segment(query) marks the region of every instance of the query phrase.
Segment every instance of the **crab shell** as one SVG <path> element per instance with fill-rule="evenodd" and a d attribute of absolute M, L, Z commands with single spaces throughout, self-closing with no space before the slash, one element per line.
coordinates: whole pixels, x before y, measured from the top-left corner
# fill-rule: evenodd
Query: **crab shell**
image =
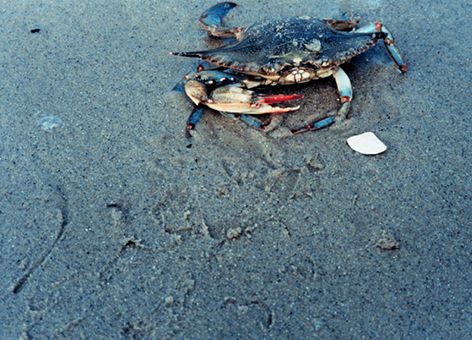
<path fill-rule="evenodd" d="M 297 17 L 288 19 L 253 25 L 245 31 L 241 40 L 235 44 L 211 50 L 179 53 L 180 56 L 196 57 L 221 67 L 228 68 L 238 72 L 267 79 L 267 84 L 291 84 L 307 82 L 314 79 L 327 77 L 333 74 L 340 65 L 374 46 L 379 39 L 383 38 L 382 33 L 365 33 L 347 32 L 334 30 L 326 21 L 307 17 Z"/>

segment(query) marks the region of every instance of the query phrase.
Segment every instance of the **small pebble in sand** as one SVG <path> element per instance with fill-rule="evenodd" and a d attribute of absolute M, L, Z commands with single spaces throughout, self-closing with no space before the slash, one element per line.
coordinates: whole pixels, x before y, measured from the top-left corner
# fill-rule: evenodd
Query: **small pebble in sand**
<path fill-rule="evenodd" d="M 238 238 L 242 233 L 242 229 L 239 227 L 235 228 L 232 228 L 228 230 L 226 234 L 227 238 L 231 240 L 234 239 Z"/>
<path fill-rule="evenodd" d="M 354 150 L 362 154 L 367 155 L 377 155 L 382 153 L 386 151 L 387 147 L 373 132 L 367 132 L 362 134 L 353 136 L 347 139 L 348 145 Z"/>
<path fill-rule="evenodd" d="M 304 159 L 305 161 L 305 163 L 308 169 L 313 172 L 320 171 L 324 169 L 324 166 L 322 162 L 317 158 L 310 155 L 305 155 Z"/>
<path fill-rule="evenodd" d="M 237 314 L 240 316 L 247 314 L 249 310 L 249 307 L 246 305 L 241 305 L 243 306 L 238 306 L 237 310 Z"/>
<path fill-rule="evenodd" d="M 165 299 L 165 306 L 168 307 L 172 306 L 174 302 L 174 300 L 173 296 L 167 296 Z"/>
<path fill-rule="evenodd" d="M 59 128 L 63 126 L 62 120 L 59 117 L 52 115 L 48 116 L 45 116 L 39 119 L 38 123 L 41 129 L 47 132 L 49 132 L 55 129 Z"/>
<path fill-rule="evenodd" d="M 380 237 L 375 246 L 383 250 L 395 250 L 399 249 L 399 244 L 390 232 L 386 230 L 382 230 Z"/>

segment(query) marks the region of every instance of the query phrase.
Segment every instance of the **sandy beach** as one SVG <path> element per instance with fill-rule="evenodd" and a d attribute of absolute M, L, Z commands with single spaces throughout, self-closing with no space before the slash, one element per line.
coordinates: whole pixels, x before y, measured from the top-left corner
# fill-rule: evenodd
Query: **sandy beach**
<path fill-rule="evenodd" d="M 323 130 L 284 138 L 277 131 L 267 134 L 207 110 L 189 142 L 183 133 L 192 103 L 173 89 L 185 74 L 195 69 L 198 61 L 172 56 L 168 52 L 206 49 L 205 32 L 196 24 L 200 13 L 218 1 L 2 1 L 0 12 L 0 286 L 0 339 L 107 339 L 112 338 L 147 339 L 463 339 L 472 338 L 472 247 L 471 62 L 470 3 L 464 0 L 444 1 L 369 0 L 337 1 L 242 1 L 230 22 L 243 25 L 286 16 L 307 15 L 332 19 L 348 12 L 366 22 L 383 21 L 393 33 L 410 69 L 405 76 L 395 70 L 381 43 L 344 66 L 355 91 L 349 120 Z M 305 94 L 299 111 L 287 115 L 281 131 L 311 115 L 338 107 L 336 85 L 332 78 L 280 90 Z M 346 138 L 372 130 L 389 148 L 379 156 L 364 156 L 348 148 Z"/>

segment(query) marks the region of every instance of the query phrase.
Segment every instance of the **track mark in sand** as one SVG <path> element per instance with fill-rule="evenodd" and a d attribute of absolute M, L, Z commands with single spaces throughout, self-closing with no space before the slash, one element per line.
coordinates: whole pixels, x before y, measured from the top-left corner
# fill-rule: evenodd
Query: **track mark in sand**
<path fill-rule="evenodd" d="M 59 241 L 62 237 L 65 231 L 66 227 L 69 223 L 69 216 L 68 201 L 66 196 L 61 186 L 58 185 L 54 188 L 58 198 L 58 203 L 59 207 L 58 212 L 58 220 L 60 221 L 57 233 L 55 238 L 51 245 L 47 248 L 45 252 L 35 261 L 21 278 L 17 282 L 12 289 L 13 294 L 18 294 L 22 289 L 32 274 L 46 261 L 48 257 L 56 246 Z"/>
<path fill-rule="evenodd" d="M 192 216 L 193 207 L 192 205 L 193 201 L 190 197 L 191 194 L 187 188 L 179 188 L 174 186 L 164 191 L 158 201 L 152 209 L 152 215 L 155 220 L 161 227 L 165 234 L 179 236 L 192 234 L 196 231 L 191 220 Z"/>
<path fill-rule="evenodd" d="M 109 281 L 111 277 L 112 273 L 111 272 L 112 268 L 116 265 L 119 260 L 126 252 L 131 250 L 142 251 L 149 253 L 160 253 L 168 251 L 170 249 L 160 249 L 151 247 L 144 245 L 141 241 L 137 239 L 132 237 L 127 237 L 129 238 L 124 239 L 121 245 L 121 247 L 116 256 L 110 260 L 110 262 L 106 265 L 104 269 L 100 271 L 98 275 L 100 284 L 103 284 Z"/>
<path fill-rule="evenodd" d="M 70 321 L 66 324 L 61 327 L 56 329 L 54 338 L 63 337 L 65 338 L 67 332 L 71 332 L 73 330 L 85 320 L 85 317 L 81 317 Z"/>
<path fill-rule="evenodd" d="M 277 195 L 280 199 L 285 200 L 289 199 L 295 190 L 301 173 L 301 169 L 293 168 L 281 168 L 271 171 L 266 177 L 264 186 L 264 190 L 269 193 Z"/>
<path fill-rule="evenodd" d="M 107 204 L 106 207 L 111 210 L 111 215 L 114 227 L 124 226 L 128 223 L 130 218 L 129 213 L 129 208 L 125 204 L 121 202 L 117 202 L 113 201 L 113 202 Z"/>
<path fill-rule="evenodd" d="M 259 307 L 260 309 L 264 310 L 266 314 L 266 318 L 264 322 L 262 322 L 262 326 L 263 326 L 268 329 L 269 328 L 273 325 L 274 319 L 274 315 L 271 309 L 263 302 L 255 298 L 250 301 L 250 304 L 254 306 L 255 305 Z"/>
<path fill-rule="evenodd" d="M 271 328 L 274 322 L 274 314 L 267 304 L 262 301 L 256 297 L 254 297 L 247 301 L 242 302 L 238 302 L 237 298 L 230 297 L 224 298 L 224 306 L 233 305 L 237 306 L 237 314 L 241 316 L 248 313 L 249 309 L 255 309 L 262 314 L 260 317 L 260 322 L 261 326 L 265 329 Z"/>
<path fill-rule="evenodd" d="M 192 296 L 197 284 L 195 276 L 191 271 L 184 271 L 176 280 L 171 282 L 172 286 L 166 290 L 168 294 L 160 297 L 154 304 L 155 307 L 145 315 L 138 319 L 128 320 L 121 328 L 120 335 L 127 339 L 144 338 L 182 338 L 181 334 L 184 324 L 189 320 L 186 311 L 190 311 L 194 303 Z"/>
<path fill-rule="evenodd" d="M 230 164 L 232 163 L 224 158 L 221 162 L 221 165 L 223 169 L 226 174 L 230 179 L 234 180 L 237 185 L 240 186 L 243 184 L 243 179 L 241 178 L 241 174 L 234 170 L 234 164 Z"/>

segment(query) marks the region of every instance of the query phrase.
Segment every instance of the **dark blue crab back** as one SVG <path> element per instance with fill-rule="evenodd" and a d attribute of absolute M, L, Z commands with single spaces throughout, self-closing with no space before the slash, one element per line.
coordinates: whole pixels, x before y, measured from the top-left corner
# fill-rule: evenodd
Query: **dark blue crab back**
<path fill-rule="evenodd" d="M 239 71 L 266 74 L 276 73 L 288 67 L 305 65 L 316 69 L 326 67 L 326 61 L 330 65 L 338 65 L 363 52 L 375 44 L 379 37 L 371 34 L 335 31 L 322 20 L 307 18 L 291 18 L 252 26 L 247 29 L 243 39 L 236 44 L 212 50 L 180 53 L 178 55 L 200 58 L 221 66 L 228 67 Z"/>

